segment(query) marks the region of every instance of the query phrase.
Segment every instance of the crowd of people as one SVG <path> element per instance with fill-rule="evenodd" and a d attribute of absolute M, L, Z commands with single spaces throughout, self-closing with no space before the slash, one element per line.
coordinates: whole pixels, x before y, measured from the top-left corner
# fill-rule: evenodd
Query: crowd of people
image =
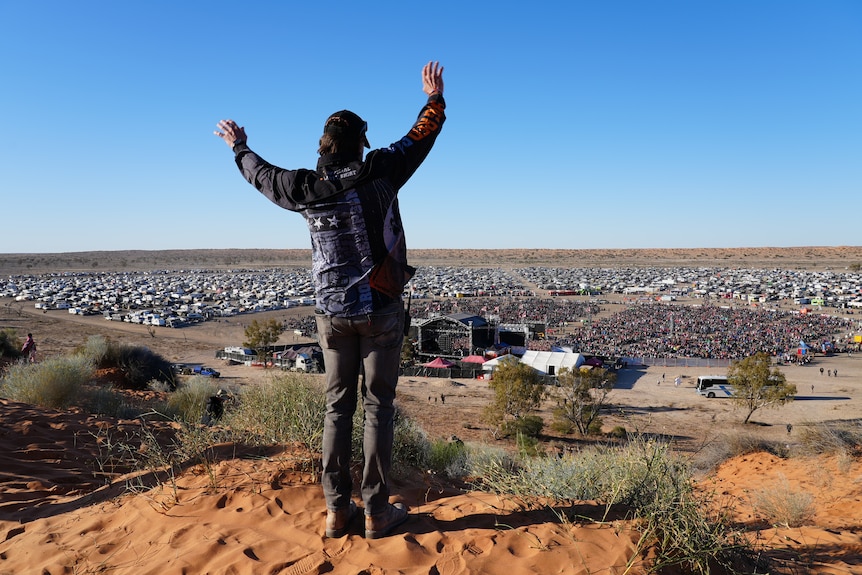
<path fill-rule="evenodd" d="M 580 318 L 590 318 L 598 315 L 602 308 L 596 303 L 564 299 L 552 299 L 535 297 L 517 298 L 491 298 L 451 298 L 429 301 L 418 301 L 413 304 L 416 317 L 428 317 L 435 314 L 442 315 L 461 313 L 481 316 L 487 318 L 494 317 L 504 324 L 539 322 L 551 328 L 561 328 Z"/>
<path fill-rule="evenodd" d="M 529 340 L 527 349 L 549 351 L 555 348 L 570 348 L 574 351 L 610 357 L 630 357 L 740 359 L 761 352 L 777 355 L 795 355 L 802 341 L 818 352 L 823 342 L 834 343 L 836 335 L 852 328 L 850 320 L 833 316 L 745 307 L 736 308 L 716 305 L 690 306 L 651 302 L 632 303 L 622 311 L 607 317 L 599 317 L 603 309 L 598 303 L 563 299 L 531 297 L 527 298 L 449 298 L 437 300 L 417 300 L 412 303 L 411 315 L 418 319 L 459 313 L 479 316 L 503 324 L 538 323 L 545 326 L 544 338 Z M 285 327 L 314 334 L 313 323 L 303 318 L 295 318 Z"/>
<path fill-rule="evenodd" d="M 795 354 L 802 341 L 818 350 L 823 341 L 833 342 L 837 334 L 852 327 L 849 320 L 827 315 L 744 307 L 737 308 L 713 305 L 689 306 L 652 302 L 635 303 L 613 316 L 597 319 L 602 309 L 597 303 L 571 300 L 535 298 L 457 298 L 414 303 L 415 317 L 463 313 L 495 319 L 503 324 L 540 322 L 546 326 L 545 339 L 528 341 L 528 349 L 548 351 L 557 347 L 566 347 L 581 352 L 612 357 L 678 357 L 728 359 L 739 359 L 762 351 L 772 355 Z M 577 329 L 560 329 L 574 324 L 583 326 Z"/>
<path fill-rule="evenodd" d="M 739 359 L 761 352 L 776 355 L 796 352 L 802 342 L 817 350 L 824 341 L 833 342 L 836 334 L 851 327 L 849 320 L 826 315 L 770 310 L 759 308 L 735 308 L 705 305 L 696 307 L 655 303 L 643 303 L 630 306 L 621 312 L 599 320 L 557 341 L 557 345 L 568 346 L 577 351 L 609 356 L 646 357 L 677 357 Z"/>

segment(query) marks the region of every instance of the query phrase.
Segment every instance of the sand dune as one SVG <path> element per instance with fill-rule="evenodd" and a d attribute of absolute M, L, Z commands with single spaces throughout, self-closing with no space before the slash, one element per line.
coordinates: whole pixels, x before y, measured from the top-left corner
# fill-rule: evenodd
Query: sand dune
<path fill-rule="evenodd" d="M 311 573 L 376 574 L 480 573 L 485 574 L 541 573 L 594 574 L 644 573 L 649 552 L 638 549 L 636 524 L 617 515 L 606 516 L 604 506 L 586 500 L 578 505 L 576 522 L 562 522 L 549 506 L 527 505 L 516 498 L 466 490 L 417 471 L 395 485 L 396 499 L 411 506 L 411 520 L 387 539 L 366 541 L 359 521 L 344 539 L 323 538 L 324 503 L 320 487 L 309 470 L 310 455 L 292 446 L 263 451 L 239 450 L 233 445 L 216 446 L 212 463 L 191 465 L 176 477 L 109 467 L 108 445 L 139 425 L 135 422 L 97 419 L 78 411 L 54 411 L 0 399 L 0 574 L 116 573 L 125 575 L 198 573 L 301 574 Z M 730 506 L 735 520 L 757 546 L 775 559 L 773 573 L 862 573 L 862 536 L 858 527 L 862 516 L 862 463 L 855 459 L 830 456 L 783 460 L 762 452 L 731 459 L 699 484 L 723 506 Z M 772 527 L 752 508 L 752 494 L 763 488 L 795 489 L 815 494 L 816 512 L 808 526 L 794 529 Z M 167 423 L 156 433 L 170 433 Z"/>

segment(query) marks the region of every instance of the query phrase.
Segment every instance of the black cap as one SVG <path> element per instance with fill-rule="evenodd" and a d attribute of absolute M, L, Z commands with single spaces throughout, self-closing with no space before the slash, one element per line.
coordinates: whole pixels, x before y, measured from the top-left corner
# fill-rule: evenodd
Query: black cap
<path fill-rule="evenodd" d="M 367 124 L 360 116 L 348 110 L 343 110 L 333 114 L 326 120 L 324 128 L 324 133 L 336 135 L 345 138 L 354 139 L 362 142 L 366 148 L 371 148 L 366 136 Z"/>

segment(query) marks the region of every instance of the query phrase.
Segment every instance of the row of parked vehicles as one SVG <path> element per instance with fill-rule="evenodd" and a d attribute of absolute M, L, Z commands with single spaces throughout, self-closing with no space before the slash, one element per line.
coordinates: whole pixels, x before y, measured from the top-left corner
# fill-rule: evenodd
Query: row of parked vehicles
<path fill-rule="evenodd" d="M 176 328 L 206 320 L 202 314 L 194 313 L 190 313 L 183 317 L 172 315 L 168 317 L 156 312 L 134 312 L 127 314 L 122 314 L 114 312 L 105 312 L 104 316 L 106 320 L 155 326 Z"/>

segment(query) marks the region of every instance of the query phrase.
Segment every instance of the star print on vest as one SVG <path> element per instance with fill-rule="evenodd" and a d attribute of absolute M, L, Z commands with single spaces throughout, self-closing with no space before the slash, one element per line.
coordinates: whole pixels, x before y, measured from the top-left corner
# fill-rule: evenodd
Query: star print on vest
<path fill-rule="evenodd" d="M 309 228 L 312 232 L 320 232 L 341 229 L 344 227 L 344 222 L 335 215 L 327 217 L 321 216 L 313 216 L 308 218 L 307 221 Z"/>

